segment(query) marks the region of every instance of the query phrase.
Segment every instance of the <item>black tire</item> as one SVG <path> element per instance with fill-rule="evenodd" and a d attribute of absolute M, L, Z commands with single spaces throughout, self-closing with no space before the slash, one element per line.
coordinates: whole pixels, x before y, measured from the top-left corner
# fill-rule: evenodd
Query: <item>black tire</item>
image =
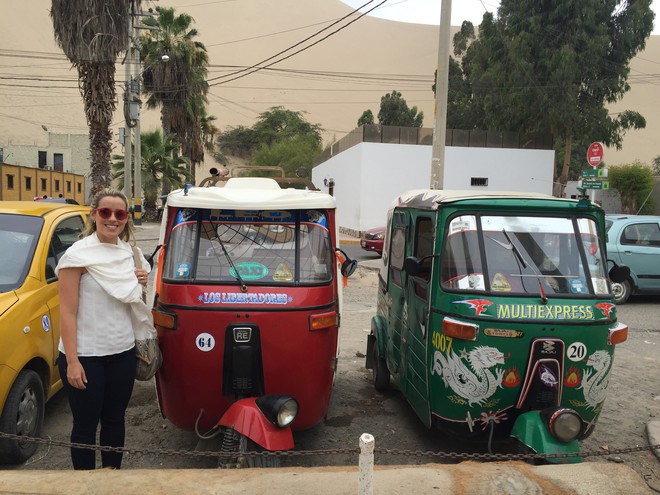
<path fill-rule="evenodd" d="M 34 370 L 21 370 L 8 395 L 0 419 L 0 431 L 10 434 L 34 437 L 40 437 L 42 429 L 45 411 L 45 393 L 41 378 Z M 21 441 L 2 438 L 0 442 L 0 464 L 17 464 L 25 461 L 33 455 L 38 447 L 37 443 L 29 441 Z"/>
<path fill-rule="evenodd" d="M 373 351 L 373 367 L 372 371 L 374 388 L 378 391 L 384 391 L 389 388 L 390 380 L 390 373 L 385 360 L 379 355 L 377 342 L 374 340 Z"/>
<path fill-rule="evenodd" d="M 629 279 L 623 282 L 619 283 L 612 283 L 612 289 L 614 296 L 616 304 L 622 304 L 626 303 L 629 298 L 632 294 L 632 286 Z"/>
<path fill-rule="evenodd" d="M 240 456 L 242 462 L 240 463 L 241 467 L 260 468 L 276 468 L 281 466 L 281 460 L 279 456 L 269 455 L 251 455 L 249 456 Z M 263 448 L 248 438 L 241 434 L 239 449 L 240 454 L 248 452 L 266 452 Z"/>

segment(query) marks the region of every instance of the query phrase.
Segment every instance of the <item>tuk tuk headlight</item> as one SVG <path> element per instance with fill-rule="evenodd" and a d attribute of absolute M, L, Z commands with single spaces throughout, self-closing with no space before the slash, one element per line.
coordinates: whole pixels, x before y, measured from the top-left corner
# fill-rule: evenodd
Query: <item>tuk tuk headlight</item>
<path fill-rule="evenodd" d="M 576 411 L 566 408 L 552 408 L 544 410 L 540 416 L 546 420 L 549 430 L 554 437 L 563 442 L 569 442 L 581 437 L 583 430 L 583 426 L 582 419 Z"/>
<path fill-rule="evenodd" d="M 296 400 L 289 396 L 285 395 L 266 395 L 256 399 L 256 404 L 269 421 L 273 424 L 281 428 L 288 426 L 294 421 L 298 413 L 298 404 Z"/>

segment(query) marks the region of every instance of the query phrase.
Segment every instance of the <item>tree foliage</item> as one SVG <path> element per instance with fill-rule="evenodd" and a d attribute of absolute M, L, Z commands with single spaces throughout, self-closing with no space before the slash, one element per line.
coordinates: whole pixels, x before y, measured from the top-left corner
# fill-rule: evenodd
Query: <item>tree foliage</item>
<path fill-rule="evenodd" d="M 630 60 L 643 48 L 652 28 L 654 15 L 650 8 L 650 0 L 563 0 L 554 2 L 533 0 L 502 0 L 496 17 L 489 13 L 485 14 L 479 28 L 479 36 L 473 38 L 467 22 L 454 39 L 454 54 L 460 58 L 461 77 L 450 78 L 450 88 L 460 94 L 471 93 L 462 113 L 472 116 L 477 127 L 498 131 L 551 132 L 564 148 L 563 161 L 557 171 L 556 178 L 561 184 L 560 195 L 569 176 L 574 142 L 601 141 L 606 145 L 620 148 L 625 130 L 645 127 L 645 120 L 639 113 L 630 111 L 611 116 L 605 105 L 619 101 L 629 89 L 627 81 Z"/>
<path fill-rule="evenodd" d="M 273 107 L 259 115 L 257 122 L 250 128 L 242 126 L 230 129 L 218 135 L 216 141 L 216 156 L 221 157 L 231 155 L 250 160 L 256 165 L 282 166 L 289 177 L 296 175 L 296 171 L 302 167 L 306 170 L 311 171 L 313 158 L 321 152 L 321 145 L 322 141 L 320 125 L 307 122 L 301 113 L 288 110 L 283 107 Z"/>
<path fill-rule="evenodd" d="M 372 125 L 376 122 L 374 122 L 374 117 L 373 113 L 370 109 L 366 109 L 363 113 L 358 120 L 357 125 L 359 127 L 363 125 Z"/>
<path fill-rule="evenodd" d="M 164 182 L 169 190 L 182 187 L 190 177 L 188 169 L 189 162 L 187 158 L 182 156 L 177 156 L 174 152 L 178 147 L 172 136 L 163 136 L 160 130 L 141 134 L 142 186 L 144 194 L 144 220 L 153 222 L 157 217 L 157 200 Z M 113 155 L 113 179 L 117 180 L 119 189 L 124 189 L 124 155 Z"/>
<path fill-rule="evenodd" d="M 113 112 L 116 108 L 115 75 L 115 62 L 119 54 L 128 48 L 129 35 L 128 31 L 130 10 L 130 2 L 123 0 L 52 0 L 50 13 L 53 23 L 54 33 L 56 41 L 78 72 L 79 84 L 89 131 L 91 162 L 92 195 L 111 184 L 110 164 L 111 146 L 113 135 L 111 128 Z"/>
<path fill-rule="evenodd" d="M 618 191 L 620 196 L 622 207 L 622 212 L 628 214 L 649 214 L 653 212 L 653 203 L 650 198 L 650 194 L 655 184 L 651 169 L 640 162 L 637 161 L 631 164 L 612 167 L 609 168 L 609 177 L 610 187 Z"/>
<path fill-rule="evenodd" d="M 194 181 L 194 165 L 204 160 L 205 142 L 209 141 L 208 131 L 215 133 L 217 129 L 206 125 L 214 118 L 206 114 L 208 86 L 206 81 L 208 61 L 208 56 L 205 46 L 195 39 L 198 35 L 198 31 L 191 27 L 195 20 L 188 14 L 176 14 L 174 8 L 156 7 L 157 17 L 146 17 L 143 22 L 157 29 L 148 30 L 142 35 L 140 55 L 145 67 L 143 75 L 144 83 L 144 92 L 149 96 L 146 103 L 148 108 L 161 107 L 161 120 L 164 134 L 174 136 L 191 165 L 191 174 Z M 170 58 L 165 64 L 162 60 L 164 54 Z"/>
<path fill-rule="evenodd" d="M 409 108 L 406 101 L 400 92 L 395 90 L 390 93 L 388 93 L 381 97 L 380 109 L 377 116 L 379 125 L 413 127 L 422 127 L 424 117 L 423 112 L 419 112 L 416 106 Z M 361 116 L 358 120 L 358 126 L 366 124 L 374 124 L 373 112 L 368 109 Z"/>

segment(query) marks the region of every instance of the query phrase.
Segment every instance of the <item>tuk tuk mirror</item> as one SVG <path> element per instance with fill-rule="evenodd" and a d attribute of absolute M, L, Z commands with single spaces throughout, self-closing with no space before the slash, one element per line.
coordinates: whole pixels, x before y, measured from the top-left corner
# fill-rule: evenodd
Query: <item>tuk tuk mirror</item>
<path fill-rule="evenodd" d="M 623 265 L 615 265 L 610 269 L 609 274 L 610 280 L 615 283 L 622 283 L 630 278 L 630 267 Z"/>
<path fill-rule="evenodd" d="M 415 276 L 419 274 L 421 270 L 421 262 L 417 258 L 413 256 L 408 256 L 404 261 L 403 268 L 406 273 L 411 276 Z"/>
<path fill-rule="evenodd" d="M 350 259 L 348 255 L 341 249 L 337 247 L 336 251 L 342 255 L 339 258 L 341 262 L 341 266 L 340 271 L 344 277 L 350 277 L 354 273 L 357 268 L 358 262 L 355 260 Z"/>
<path fill-rule="evenodd" d="M 357 268 L 358 264 L 357 260 L 355 260 L 347 259 L 347 260 L 343 262 L 341 268 L 341 272 L 344 277 L 349 277 L 354 273 Z"/>

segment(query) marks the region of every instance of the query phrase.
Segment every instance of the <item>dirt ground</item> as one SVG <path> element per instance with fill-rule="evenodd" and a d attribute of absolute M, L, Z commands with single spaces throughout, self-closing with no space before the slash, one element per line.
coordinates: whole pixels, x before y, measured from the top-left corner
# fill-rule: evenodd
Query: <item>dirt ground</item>
<path fill-rule="evenodd" d="M 352 453 L 334 453 L 334 449 L 357 449 L 360 435 L 365 432 L 374 435 L 376 449 L 392 449 L 420 452 L 470 452 L 434 431 L 427 431 L 398 392 L 393 390 L 383 394 L 375 392 L 371 383 L 371 371 L 364 369 L 364 353 L 371 316 L 375 314 L 377 271 L 361 267 L 350 279 L 344 294 L 344 311 L 342 323 L 341 348 L 332 403 L 325 422 L 307 431 L 295 433 L 296 451 L 331 450 L 323 455 L 307 455 L 282 458 L 282 466 L 322 466 L 357 465 L 357 455 Z M 621 306 L 618 317 L 632 326 L 629 339 L 617 352 L 608 398 L 595 431 L 582 445 L 582 452 L 601 452 L 604 457 L 588 457 L 586 461 L 624 463 L 636 471 L 650 485 L 660 486 L 660 461 L 648 451 L 625 454 L 611 454 L 615 450 L 648 444 L 645 429 L 647 421 L 660 419 L 660 333 L 652 327 L 660 315 L 660 308 L 656 301 L 642 301 Z M 174 451 L 167 453 L 125 453 L 123 467 L 128 469 L 151 468 L 211 468 L 217 466 L 217 460 L 194 453 L 197 443 L 196 434 L 178 429 L 160 415 L 154 386 L 153 382 L 137 382 L 127 414 L 127 448 L 140 450 L 147 449 Z M 47 405 L 44 437 L 61 442 L 68 442 L 71 424 L 71 414 L 64 394 L 58 394 Z M 25 464 L 18 466 L 0 466 L 0 469 L 62 470 L 72 469 L 68 449 L 60 446 L 40 446 L 36 454 Z M 433 462 L 457 462 L 446 457 L 412 454 L 396 455 L 376 451 L 376 464 L 425 464 Z"/>

